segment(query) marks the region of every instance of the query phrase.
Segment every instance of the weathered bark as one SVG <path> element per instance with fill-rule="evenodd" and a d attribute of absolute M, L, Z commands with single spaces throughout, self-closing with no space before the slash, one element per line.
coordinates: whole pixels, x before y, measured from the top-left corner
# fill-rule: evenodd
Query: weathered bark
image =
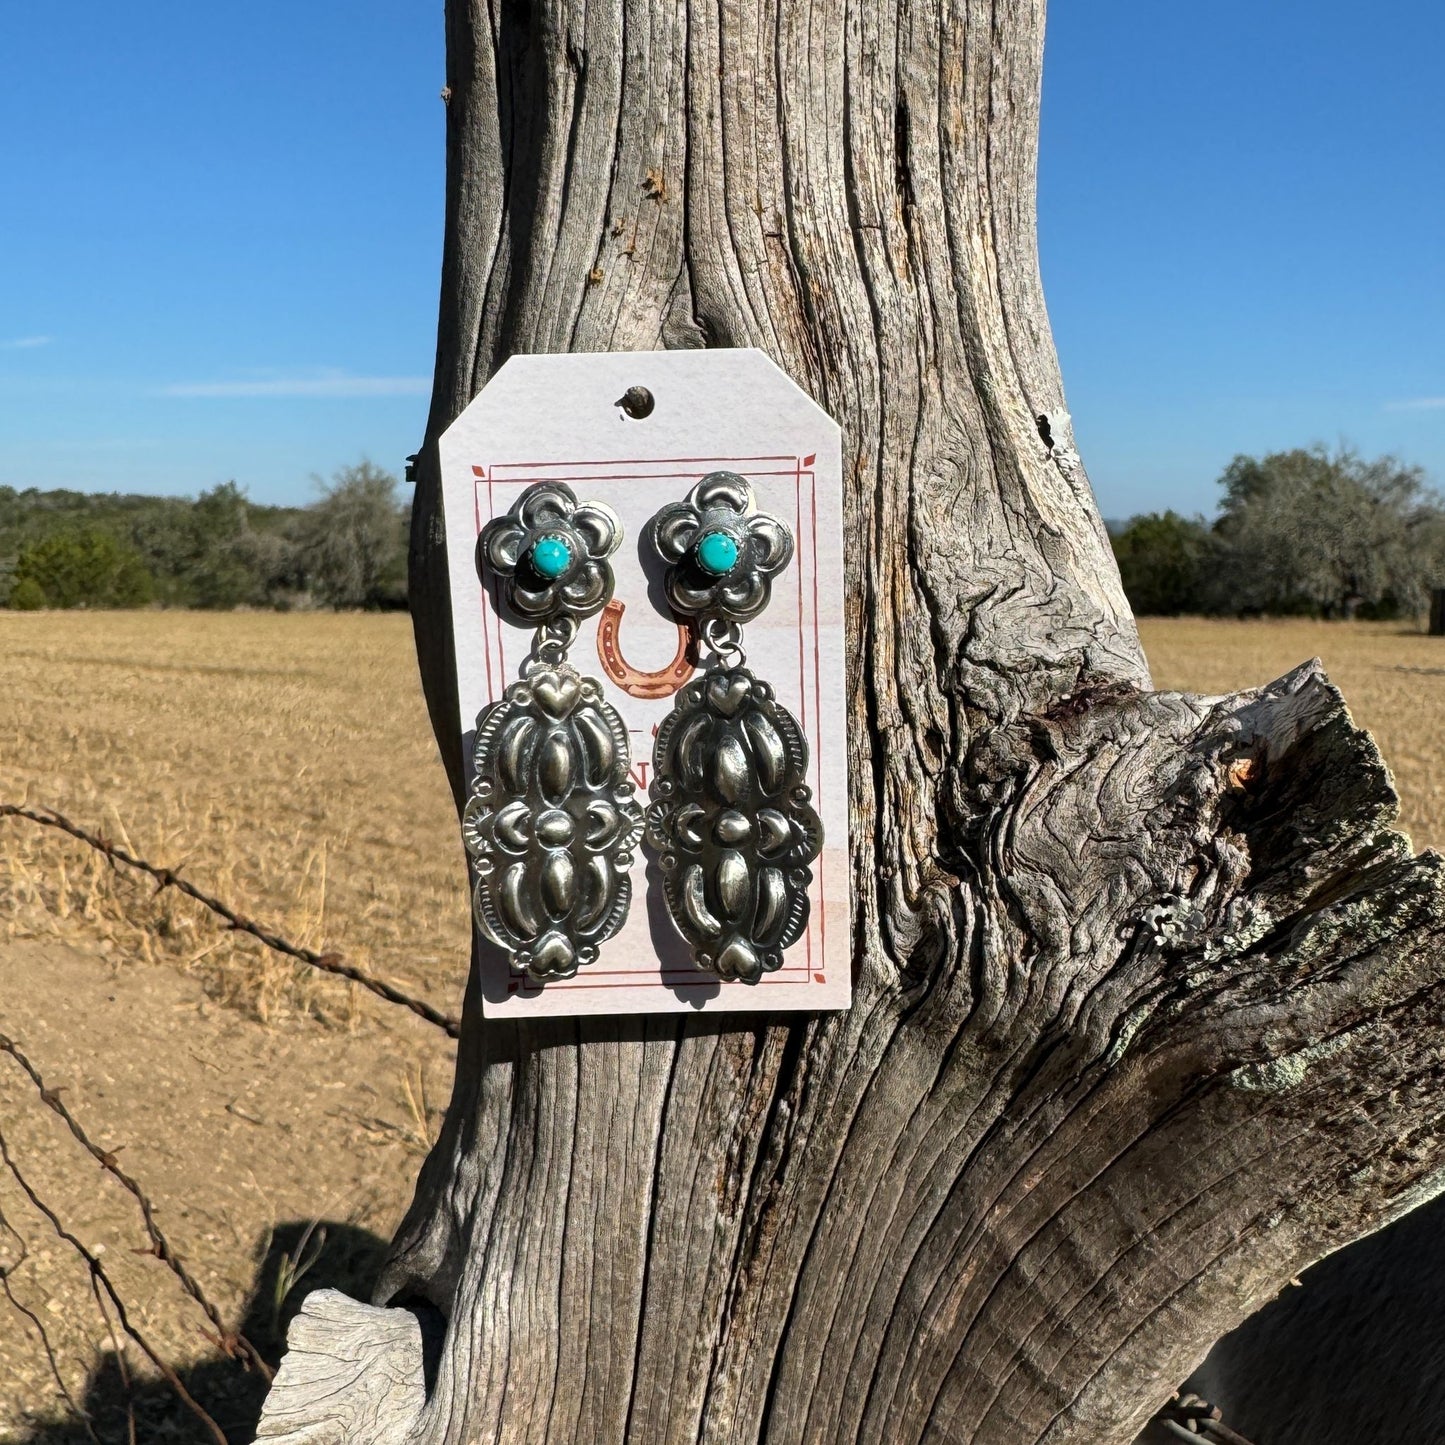
<path fill-rule="evenodd" d="M 436 436 L 512 352 L 752 345 L 764 348 L 841 422 L 845 437 L 851 647 L 867 661 L 851 706 L 855 1004 L 847 1015 L 486 1022 L 469 995 L 453 1103 L 376 1297 L 379 1304 L 429 1300 L 446 1323 L 425 1406 L 388 1437 L 367 1426 L 334 1438 L 470 1442 L 1124 1442 L 1222 1334 L 1310 1262 L 1436 1191 L 1445 1148 L 1437 1081 L 1445 1060 L 1445 891 L 1439 858 L 1411 859 L 1380 758 L 1314 664 L 1261 691 L 1215 700 L 1154 692 L 1071 434 L 1039 283 L 1033 196 L 1043 17 L 1042 0 L 858 3 L 449 0 L 448 227 L 436 386 L 414 513 L 412 585 L 422 675 L 453 788 L 462 780 L 438 494 Z"/>

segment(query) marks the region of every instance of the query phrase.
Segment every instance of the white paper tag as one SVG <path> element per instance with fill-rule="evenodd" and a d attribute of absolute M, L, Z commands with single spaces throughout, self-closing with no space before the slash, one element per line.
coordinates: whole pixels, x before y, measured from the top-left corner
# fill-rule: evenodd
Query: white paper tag
<path fill-rule="evenodd" d="M 787 952 L 782 967 L 752 986 L 699 971 L 668 913 L 656 860 L 644 842 L 632 871 L 632 906 L 625 926 L 576 977 L 540 985 L 512 973 L 503 950 L 487 947 L 482 966 L 483 1013 L 493 1017 L 735 1010 L 838 1009 L 851 1002 L 851 972 L 844 646 L 841 442 L 838 426 L 761 351 L 740 349 L 513 357 L 442 436 L 440 450 L 459 692 L 466 756 L 470 760 L 477 715 L 519 677 L 533 635 L 501 619 L 478 575 L 475 543 L 492 516 L 508 511 L 528 484 L 543 480 L 566 482 L 579 498 L 607 503 L 622 519 L 625 540 L 611 559 L 622 616 L 602 631 L 612 656 L 643 672 L 663 672 L 678 652 L 680 631 L 643 567 L 647 523 L 662 506 L 682 499 L 709 471 L 736 471 L 752 483 L 757 508 L 785 521 L 796 537 L 795 559 L 775 580 L 769 608 L 743 629 L 749 667 L 801 722 L 810 749 L 809 780 L 826 837 L 814 866 L 809 928 Z M 634 697 L 611 679 L 599 649 L 599 618 L 584 622 L 568 658 L 584 674 L 598 677 L 629 730 L 639 802 L 646 805 L 655 730 L 672 707 L 672 697 Z M 656 404 L 645 419 L 630 418 L 617 402 L 634 385 L 649 389 Z M 646 559 L 655 579 L 661 566 Z"/>

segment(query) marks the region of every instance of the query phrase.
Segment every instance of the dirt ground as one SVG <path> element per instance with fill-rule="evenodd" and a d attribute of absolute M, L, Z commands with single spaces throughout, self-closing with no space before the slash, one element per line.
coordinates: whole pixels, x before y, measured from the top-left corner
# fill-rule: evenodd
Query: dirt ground
<path fill-rule="evenodd" d="M 304 969 L 222 929 L 192 902 L 119 870 L 63 834 L 0 819 L 0 1031 L 14 1038 L 88 1131 L 154 1198 L 159 1223 L 224 1319 L 276 1359 L 288 1311 L 308 1289 L 329 1282 L 364 1297 L 382 1244 L 398 1222 L 450 1088 L 453 1047 L 442 1032 L 346 983 Z M 467 947 L 467 911 L 455 820 L 422 704 L 406 617 L 133 614 L 0 614 L 0 800 L 52 806 L 160 864 L 182 865 L 187 877 L 302 944 L 343 951 L 349 960 L 452 1012 L 459 1010 Z M 83 1150 L 9 1059 L 0 1058 L 0 1130 L 27 1181 L 80 1241 L 95 1250 L 141 1330 L 237 1443 L 250 1438 L 262 1381 L 219 1355 L 202 1332 L 209 1324 L 161 1262 L 148 1255 L 137 1205 Z M 47 1361 L 43 1328 L 63 1385 L 105 1442 L 127 1440 L 121 1374 L 84 1265 L 0 1167 L 0 1264 L 16 1304 L 0 1296 L 0 1442 L 88 1440 Z M 130 1344 L 140 1440 L 210 1440 Z M 323 1220 L 326 1245 L 277 1311 L 274 1298 L 288 1258 L 311 1259 L 323 1230 L 303 1231 Z"/>
<path fill-rule="evenodd" d="M 453 1046 L 439 1030 L 346 984 L 311 972 L 221 929 L 196 904 L 117 871 L 77 842 L 14 819 L 0 821 L 0 1032 L 13 1036 L 84 1127 L 155 1199 L 158 1222 L 224 1319 L 277 1359 L 289 1314 L 307 1290 L 327 1283 L 365 1297 L 382 1247 L 403 1212 L 450 1088 Z M 460 1007 L 468 912 L 455 821 L 422 705 L 405 617 L 145 614 L 0 614 L 0 800 L 52 806 L 186 876 L 303 944 L 332 949 L 452 1013 Z M 0 1165 L 0 1443 L 125 1442 L 127 1393 L 141 1442 L 211 1440 L 132 1343 L 119 1358 L 83 1262 Z M 1181 620 L 1141 625 L 1157 686 L 1215 693 L 1266 681 L 1318 653 L 1394 768 L 1416 847 L 1445 845 L 1445 642 L 1397 626 Z M 78 1145 L 13 1062 L 0 1056 L 0 1131 L 24 1180 L 110 1274 L 136 1325 L 236 1444 L 250 1439 L 264 1383 L 214 1348 L 205 1316 L 146 1245 L 136 1202 Z"/>
<path fill-rule="evenodd" d="M 210 999 L 201 981 L 166 967 L 125 968 L 65 944 L 30 942 L 0 947 L 0 1011 L 29 1058 L 98 1145 L 154 1193 L 157 1222 L 229 1326 L 250 1316 L 258 1347 L 275 1357 L 280 1338 L 275 1285 L 277 1268 L 312 1220 L 324 1220 L 326 1250 L 289 1303 L 324 1279 L 363 1294 L 379 1248 L 398 1222 L 448 1091 L 454 1051 L 444 1033 L 409 1014 L 364 1000 L 347 1030 L 303 1018 L 265 1024 Z M 217 1355 L 203 1333 L 209 1323 L 161 1261 L 150 1255 L 136 1202 L 83 1151 L 17 1068 L 0 1071 L 0 1114 L 8 1147 L 28 1182 L 78 1238 L 96 1252 L 141 1330 L 235 1439 L 248 1438 L 261 1381 Z M 125 1439 L 115 1367 L 95 1368 L 112 1343 L 83 1265 L 9 1179 L 0 1188 L 0 1206 L 31 1252 L 10 1282 L 17 1301 L 36 1315 L 39 1326 L 0 1301 L 0 1440 L 81 1439 L 82 1433 L 35 1427 L 68 1415 L 45 1357 L 40 1326 L 77 1403 L 91 1390 L 103 1439 Z M 150 1439 L 167 1419 L 177 1440 L 206 1437 L 172 1407 L 168 1388 L 141 1391 L 152 1412 Z M 15 1236 L 0 1229 L 0 1259 L 17 1264 Z M 133 1344 L 125 1352 L 138 1376 L 153 1376 Z"/>
<path fill-rule="evenodd" d="M 305 945 L 342 951 L 351 961 L 418 991 L 459 989 L 468 940 L 466 893 L 459 833 L 422 699 L 407 616 L 397 614 L 13 613 L 0 610 L 0 799 L 51 806 L 157 862 L 184 867 L 192 880 Z M 170 962 L 204 976 L 215 992 L 261 1019 L 320 1011 L 340 1018 L 350 1000 L 247 940 L 214 927 L 187 901 L 126 875 L 64 838 L 12 822 L 0 825 L 0 938 L 56 937 L 132 962 Z"/>

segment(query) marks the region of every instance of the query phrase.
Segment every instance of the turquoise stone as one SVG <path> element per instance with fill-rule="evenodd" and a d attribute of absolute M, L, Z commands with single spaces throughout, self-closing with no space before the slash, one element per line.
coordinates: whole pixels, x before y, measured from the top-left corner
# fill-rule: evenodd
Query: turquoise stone
<path fill-rule="evenodd" d="M 731 535 L 723 531 L 712 531 L 705 534 L 697 544 L 697 558 L 703 569 L 717 576 L 721 576 L 731 571 L 738 559 L 738 544 Z"/>
<path fill-rule="evenodd" d="M 553 535 L 540 537 L 533 545 L 530 552 L 531 565 L 542 576 L 549 579 L 556 579 L 566 572 L 572 561 L 572 552 L 568 543 L 561 537 Z"/>

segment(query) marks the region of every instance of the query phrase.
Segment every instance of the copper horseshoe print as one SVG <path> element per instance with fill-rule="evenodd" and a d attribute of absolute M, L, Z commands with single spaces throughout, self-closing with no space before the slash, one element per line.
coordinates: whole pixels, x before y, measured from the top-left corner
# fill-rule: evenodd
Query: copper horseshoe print
<path fill-rule="evenodd" d="M 603 608 L 598 624 L 597 645 L 600 662 L 607 677 L 627 695 L 644 700 L 660 700 L 671 696 L 691 679 L 697 664 L 697 638 L 690 622 L 677 624 L 678 640 L 675 655 L 667 665 L 655 671 L 642 671 L 629 664 L 622 655 L 619 633 L 626 605 L 613 597 Z"/>

